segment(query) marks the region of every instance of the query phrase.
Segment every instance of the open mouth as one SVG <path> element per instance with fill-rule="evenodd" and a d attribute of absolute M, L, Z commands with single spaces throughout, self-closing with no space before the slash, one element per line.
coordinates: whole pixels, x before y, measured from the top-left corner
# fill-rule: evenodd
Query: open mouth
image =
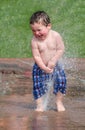
<path fill-rule="evenodd" d="M 39 35 L 39 37 L 43 37 L 43 35 Z"/>
<path fill-rule="evenodd" d="M 38 36 L 37 37 L 37 38 L 41 38 L 42 40 L 43 36 L 44 35 L 40 35 Z"/>
<path fill-rule="evenodd" d="M 45 39 L 44 35 L 38 35 L 36 36 L 38 39 L 42 39 L 41 40 Z"/>

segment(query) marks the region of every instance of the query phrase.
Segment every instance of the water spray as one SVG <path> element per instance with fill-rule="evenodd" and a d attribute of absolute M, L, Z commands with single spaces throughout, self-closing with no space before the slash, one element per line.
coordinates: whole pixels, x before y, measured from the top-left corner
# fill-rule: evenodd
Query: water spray
<path fill-rule="evenodd" d="M 53 74 L 49 74 L 49 80 L 45 81 L 44 85 L 47 87 L 47 91 L 45 95 L 42 97 L 43 101 L 44 110 L 47 110 L 47 106 L 50 100 L 50 95 L 51 89 L 53 85 Z"/>

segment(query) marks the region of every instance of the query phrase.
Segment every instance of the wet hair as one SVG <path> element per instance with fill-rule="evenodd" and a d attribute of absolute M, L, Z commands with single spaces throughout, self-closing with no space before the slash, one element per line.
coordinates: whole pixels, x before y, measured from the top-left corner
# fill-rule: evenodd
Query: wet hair
<path fill-rule="evenodd" d="M 36 11 L 38 12 L 33 13 L 30 19 L 30 24 L 39 23 L 41 23 L 46 26 L 47 26 L 50 22 L 51 24 L 50 19 L 46 12 L 42 11 Z"/>

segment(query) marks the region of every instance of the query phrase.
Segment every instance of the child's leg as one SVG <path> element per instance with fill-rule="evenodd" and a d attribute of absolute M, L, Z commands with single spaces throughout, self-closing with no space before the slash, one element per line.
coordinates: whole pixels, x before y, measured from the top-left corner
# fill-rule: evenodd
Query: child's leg
<path fill-rule="evenodd" d="M 44 111 L 43 106 L 43 102 L 42 98 L 40 98 L 36 100 L 36 102 L 37 106 L 36 111 Z"/>
<path fill-rule="evenodd" d="M 63 97 L 64 95 L 60 92 L 58 92 L 57 95 L 56 100 L 57 110 L 60 111 L 65 111 L 65 108 L 62 101 L 63 101 Z"/>

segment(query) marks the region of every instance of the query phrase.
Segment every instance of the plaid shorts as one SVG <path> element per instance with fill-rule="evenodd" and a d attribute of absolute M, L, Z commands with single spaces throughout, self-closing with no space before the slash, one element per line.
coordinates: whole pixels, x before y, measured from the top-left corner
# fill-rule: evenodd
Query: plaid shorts
<path fill-rule="evenodd" d="M 59 90 L 62 94 L 66 94 L 66 76 L 64 70 L 61 65 L 58 64 L 56 65 L 52 74 L 45 73 L 44 71 L 39 68 L 41 67 L 37 67 L 39 66 L 35 63 L 33 67 L 33 74 L 32 72 L 33 80 L 33 93 L 34 99 L 37 99 L 44 95 L 48 90 L 48 85 L 45 83 L 50 82 L 51 79 L 53 82 L 53 93 L 56 94 L 57 94 Z"/>

